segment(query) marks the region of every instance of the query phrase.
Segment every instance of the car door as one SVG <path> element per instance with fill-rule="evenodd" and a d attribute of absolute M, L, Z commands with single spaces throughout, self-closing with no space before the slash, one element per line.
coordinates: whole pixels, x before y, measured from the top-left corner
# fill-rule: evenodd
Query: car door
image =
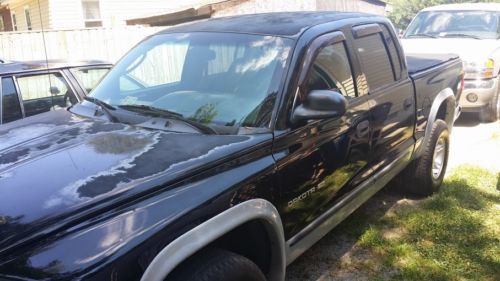
<path fill-rule="evenodd" d="M 5 124 L 23 118 L 23 115 L 18 93 L 15 84 L 13 77 L 8 76 L 6 77 L 1 77 L 0 100 L 0 106 L 1 104 L 0 113 L 0 124 Z"/>
<path fill-rule="evenodd" d="M 355 38 L 353 42 L 356 55 L 360 64 L 361 73 L 359 74 L 361 84 L 360 88 L 365 90 L 370 96 L 371 124 L 373 132 L 372 139 L 372 157 L 369 164 L 373 167 L 372 174 L 385 166 L 384 163 L 389 163 L 403 156 L 409 156 L 408 152 L 414 144 L 413 136 L 415 120 L 415 106 L 413 85 L 402 62 L 402 51 L 398 47 L 395 36 L 385 24 L 374 24 L 355 26 L 353 32 Z"/>
<path fill-rule="evenodd" d="M 78 99 L 74 93 L 74 91 L 61 72 L 57 71 L 54 71 L 49 73 L 45 72 L 39 73 L 16 75 L 16 80 L 20 95 L 25 118 L 42 113 L 58 109 L 66 108 L 71 105 L 77 103 Z"/>
<path fill-rule="evenodd" d="M 333 32 L 314 39 L 306 53 L 298 84 L 294 105 L 288 109 L 289 113 L 303 102 L 310 90 L 337 90 L 347 99 L 349 104 L 346 114 L 342 117 L 311 121 L 293 125 L 290 131 L 275 136 L 274 154 L 277 164 L 277 171 L 281 193 L 280 212 L 284 226 L 286 238 L 289 239 L 310 224 L 329 208 L 333 207 L 337 201 L 355 187 L 354 180 L 366 167 L 370 150 L 370 132 L 368 96 L 358 95 L 352 73 L 351 61 L 347 47 L 345 37 L 342 32 Z"/>

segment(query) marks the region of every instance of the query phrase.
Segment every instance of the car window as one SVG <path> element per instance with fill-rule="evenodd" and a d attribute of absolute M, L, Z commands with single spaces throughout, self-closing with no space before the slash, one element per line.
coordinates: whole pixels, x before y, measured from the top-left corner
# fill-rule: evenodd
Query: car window
<path fill-rule="evenodd" d="M 381 25 L 381 26 L 383 33 L 384 41 L 389 51 L 390 56 L 394 70 L 395 75 L 395 79 L 398 80 L 401 78 L 401 74 L 402 70 L 400 62 L 400 57 L 397 50 L 395 40 L 394 38 L 389 31 L 389 30 L 386 25 Z"/>
<path fill-rule="evenodd" d="M 11 78 L 2 78 L 2 122 L 3 124 L 17 120 L 23 118 L 22 113 L 18 96 L 13 79 Z"/>
<path fill-rule="evenodd" d="M 69 87 L 65 80 L 60 73 L 47 74 L 17 77 L 17 80 L 22 99 L 26 117 L 49 111 L 67 107 L 78 102 L 73 92 Z"/>
<path fill-rule="evenodd" d="M 382 33 L 375 33 L 357 39 L 355 40 L 356 48 L 362 68 L 362 70 L 366 77 L 370 90 L 376 89 L 394 82 L 394 76 L 389 55 L 384 43 Z"/>
<path fill-rule="evenodd" d="M 109 72 L 109 68 L 80 68 L 78 69 L 73 69 L 71 70 L 78 80 L 78 81 L 83 88 L 84 88 L 87 93 L 90 93 L 99 82 L 106 73 Z"/>
<path fill-rule="evenodd" d="M 352 75 L 350 64 L 344 44 L 341 42 L 323 48 L 316 57 L 312 65 L 306 84 L 306 91 L 309 92 L 313 90 L 335 90 L 340 92 L 346 97 L 351 98 L 356 96 Z"/>

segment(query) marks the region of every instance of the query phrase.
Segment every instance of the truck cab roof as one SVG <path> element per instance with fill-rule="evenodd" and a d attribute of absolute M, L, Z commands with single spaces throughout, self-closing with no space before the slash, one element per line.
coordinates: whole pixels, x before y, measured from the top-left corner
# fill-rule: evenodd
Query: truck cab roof
<path fill-rule="evenodd" d="M 180 25 L 169 28 L 159 33 L 186 32 L 223 32 L 244 33 L 275 36 L 288 37 L 298 37 L 306 30 L 316 25 L 355 18 L 379 17 L 375 15 L 360 13 L 331 12 L 282 12 L 278 13 L 266 13 L 216 18 L 190 23 Z"/>

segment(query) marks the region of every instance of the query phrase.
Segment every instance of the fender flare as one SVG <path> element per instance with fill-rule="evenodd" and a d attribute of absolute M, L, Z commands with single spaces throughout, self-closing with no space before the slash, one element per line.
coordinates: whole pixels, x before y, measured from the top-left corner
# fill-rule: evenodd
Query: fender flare
<path fill-rule="evenodd" d="M 158 253 L 149 265 L 143 275 L 140 281 L 163 281 L 178 265 L 201 249 L 230 231 L 243 224 L 248 222 L 257 220 L 263 223 L 271 243 L 271 264 L 268 279 L 273 280 L 280 281 L 284 280 L 286 267 L 285 246 L 283 227 L 279 214 L 273 204 L 266 200 L 262 199 L 253 199 L 241 203 L 217 215 L 185 233 L 170 243 Z"/>
<path fill-rule="evenodd" d="M 433 125 L 437 118 L 438 112 L 441 106 L 446 103 L 447 105 L 447 110 L 444 122 L 448 125 L 448 130 L 451 132 L 455 118 L 455 110 L 457 101 L 453 91 L 449 88 L 445 88 L 436 96 L 432 104 L 426 126 L 424 136 L 423 142 L 416 153 L 417 157 L 421 156 L 423 149 L 425 145 L 429 140 Z"/>

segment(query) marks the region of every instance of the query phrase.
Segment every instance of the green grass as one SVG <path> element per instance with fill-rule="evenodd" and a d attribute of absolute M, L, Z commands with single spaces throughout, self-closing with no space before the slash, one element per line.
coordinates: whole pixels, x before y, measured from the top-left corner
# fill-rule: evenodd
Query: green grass
<path fill-rule="evenodd" d="M 482 169 L 469 166 L 461 166 L 448 176 L 440 192 L 427 199 L 415 201 L 411 204 L 399 204 L 390 212 L 369 222 L 369 227 L 362 229 L 347 226 L 346 231 L 361 232 L 355 247 L 357 252 L 366 252 L 365 256 L 376 265 L 360 268 L 372 280 L 500 280 L 500 192 L 498 188 L 499 175 Z"/>

